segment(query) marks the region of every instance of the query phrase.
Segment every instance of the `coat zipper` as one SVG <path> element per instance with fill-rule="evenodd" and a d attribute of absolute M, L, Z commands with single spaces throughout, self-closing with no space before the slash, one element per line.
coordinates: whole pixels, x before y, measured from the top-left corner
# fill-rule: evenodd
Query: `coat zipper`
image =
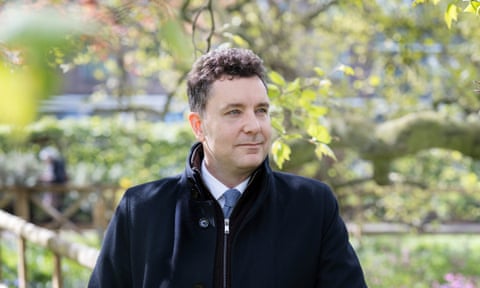
<path fill-rule="evenodd" d="M 224 246 L 223 253 L 223 287 L 226 288 L 227 288 L 227 263 L 227 251 L 228 247 L 227 247 L 229 232 L 230 234 L 230 227 L 229 218 L 225 218 L 227 219 L 224 219 L 224 243 L 223 248 Z"/>

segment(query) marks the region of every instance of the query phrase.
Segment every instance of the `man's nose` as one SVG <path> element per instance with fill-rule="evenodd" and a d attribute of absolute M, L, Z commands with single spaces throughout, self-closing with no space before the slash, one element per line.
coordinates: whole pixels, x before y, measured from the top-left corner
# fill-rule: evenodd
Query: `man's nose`
<path fill-rule="evenodd" d="M 256 133 L 260 131 L 261 130 L 261 126 L 259 120 L 257 116 L 254 112 L 250 112 L 252 113 L 247 113 L 244 125 L 244 131 L 247 133 Z"/>

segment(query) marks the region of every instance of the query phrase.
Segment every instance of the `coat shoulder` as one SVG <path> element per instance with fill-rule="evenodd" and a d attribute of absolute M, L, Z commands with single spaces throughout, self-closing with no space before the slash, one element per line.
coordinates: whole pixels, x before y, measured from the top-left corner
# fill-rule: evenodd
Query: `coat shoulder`
<path fill-rule="evenodd" d="M 127 189 L 123 197 L 126 201 L 141 202 L 147 202 L 153 199 L 163 198 L 167 199 L 171 197 L 176 197 L 180 187 L 182 187 L 181 182 L 181 176 L 172 176 L 149 182 L 148 182 L 133 186 Z"/>

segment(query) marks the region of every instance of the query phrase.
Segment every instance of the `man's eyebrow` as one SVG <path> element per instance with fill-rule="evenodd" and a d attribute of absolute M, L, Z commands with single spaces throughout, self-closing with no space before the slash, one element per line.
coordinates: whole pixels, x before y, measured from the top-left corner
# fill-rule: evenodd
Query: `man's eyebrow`
<path fill-rule="evenodd" d="M 246 106 L 247 105 L 240 103 L 230 103 L 226 105 L 221 109 L 241 108 Z M 264 107 L 268 108 L 270 107 L 270 103 L 268 102 L 262 102 L 254 106 L 257 107 Z"/>
<path fill-rule="evenodd" d="M 242 107 L 246 106 L 240 103 L 228 103 L 230 104 L 227 104 L 222 108 L 225 109 L 235 108 Z"/>

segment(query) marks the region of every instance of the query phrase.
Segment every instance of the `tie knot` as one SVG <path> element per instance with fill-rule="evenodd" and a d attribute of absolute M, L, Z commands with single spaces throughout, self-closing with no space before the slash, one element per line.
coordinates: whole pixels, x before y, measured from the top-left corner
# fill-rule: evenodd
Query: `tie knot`
<path fill-rule="evenodd" d="M 223 193 L 223 195 L 225 200 L 224 209 L 223 208 L 225 217 L 229 217 L 232 210 L 239 198 L 240 198 L 241 194 L 237 189 L 230 189 Z"/>

